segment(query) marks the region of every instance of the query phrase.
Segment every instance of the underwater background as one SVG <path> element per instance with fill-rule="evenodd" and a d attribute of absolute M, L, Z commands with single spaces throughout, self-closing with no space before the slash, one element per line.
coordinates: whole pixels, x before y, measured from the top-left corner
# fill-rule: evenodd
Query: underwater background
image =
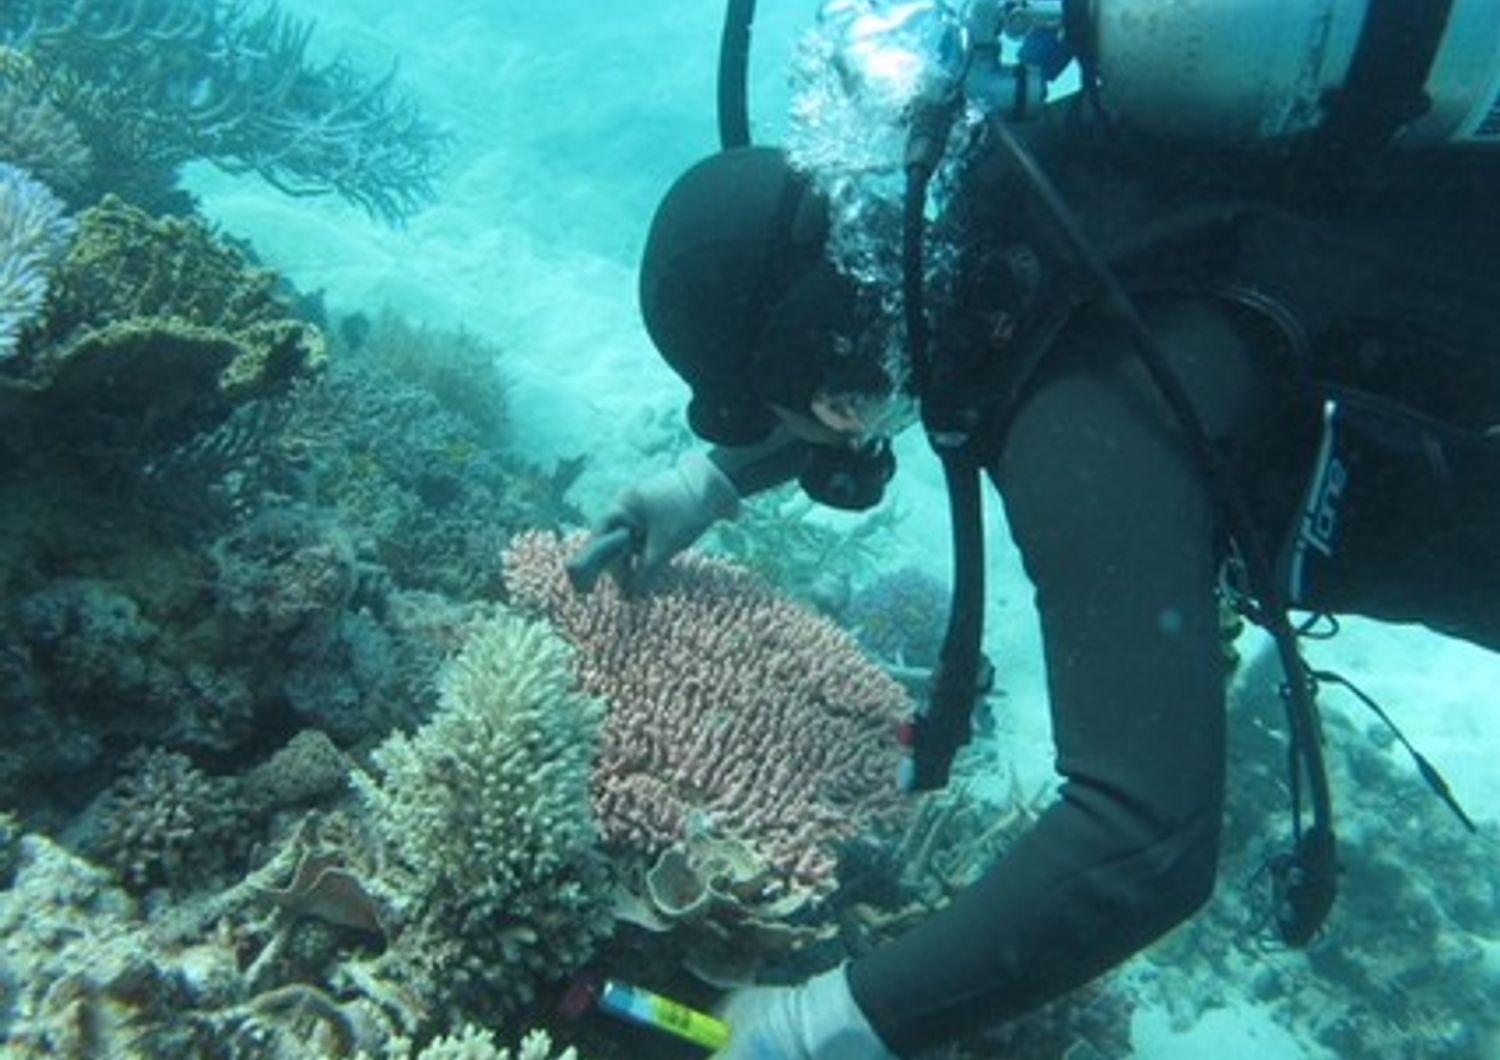
<path fill-rule="evenodd" d="M 594 1013 L 589 986 L 611 975 L 708 1008 L 725 988 L 757 978 L 794 979 L 879 943 L 970 879 L 1035 816 L 1052 780 L 1040 651 L 1026 581 L 991 503 L 989 648 L 1002 688 L 950 791 L 915 801 L 895 794 L 893 729 L 935 653 L 945 616 L 948 526 L 940 472 L 916 431 L 897 441 L 901 473 L 884 508 L 863 517 L 818 512 L 792 493 L 768 497 L 678 565 L 649 605 L 622 599 L 606 581 L 585 599 L 570 592 L 561 562 L 616 491 L 687 448 L 683 387 L 654 354 L 636 315 L 635 266 L 655 201 L 683 168 L 713 149 L 718 5 L 352 0 L 239 5 L 218 0 L 8 0 L 0 9 L 0 875 L 0 1026 L 6 1056 L 358 1057 L 696 1057 L 704 1052 Z M 1363 708 L 1325 694 L 1335 796 L 1348 866 L 1326 943 L 1300 954 L 1266 944 L 1261 865 L 1284 841 L 1287 802 L 1275 668 L 1253 631 L 1226 638 L 1235 746 L 1223 872 L 1211 907 L 1124 969 L 1048 1011 L 938 1055 L 956 1057 L 1500 1057 L 1500 658 L 1435 634 L 1350 620 L 1309 661 L 1342 672 L 1387 706 L 1481 827 L 1467 836 Z M 792 53 L 816 5 L 761 0 L 751 72 L 756 139 L 775 142 L 785 131 Z"/>

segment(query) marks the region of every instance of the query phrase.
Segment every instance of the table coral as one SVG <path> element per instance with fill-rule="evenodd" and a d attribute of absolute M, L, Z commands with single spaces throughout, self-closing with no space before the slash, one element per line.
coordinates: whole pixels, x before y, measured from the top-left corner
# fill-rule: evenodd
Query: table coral
<path fill-rule="evenodd" d="M 516 604 L 545 616 L 576 649 L 583 686 L 609 702 L 602 757 L 595 779 L 595 798 L 608 840 L 649 857 L 687 837 L 690 821 L 705 822 L 714 833 L 746 840 L 770 860 L 786 887 L 821 896 L 834 888 L 837 844 L 897 810 L 898 722 L 910 708 L 906 694 L 837 627 L 731 565 L 699 555 L 679 556 L 650 594 L 628 599 L 607 579 L 586 597 L 572 592 L 563 564 L 578 542 L 532 532 L 515 539 L 506 557 L 506 584 Z"/>

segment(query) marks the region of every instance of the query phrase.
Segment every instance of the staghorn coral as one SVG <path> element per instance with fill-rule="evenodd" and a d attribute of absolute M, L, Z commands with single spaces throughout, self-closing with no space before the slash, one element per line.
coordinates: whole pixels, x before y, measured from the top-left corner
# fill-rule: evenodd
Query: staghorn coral
<path fill-rule="evenodd" d="M 583 467 L 579 461 L 565 461 L 551 473 L 526 465 L 499 447 L 502 440 L 441 402 L 434 392 L 395 375 L 368 341 L 359 350 L 340 350 L 326 373 L 276 403 L 287 408 L 279 429 L 262 439 L 253 467 L 235 477 L 241 499 L 254 490 L 300 496 L 337 510 L 347 523 L 358 526 L 374 540 L 374 553 L 399 585 L 438 592 L 462 600 L 500 595 L 500 556 L 514 529 L 542 522 L 569 525 L 585 524 L 584 515 L 568 502 L 565 494 Z"/>
<path fill-rule="evenodd" d="M 519 535 L 506 554 L 506 583 L 516 604 L 543 615 L 576 647 L 583 687 L 607 699 L 610 709 L 595 786 L 595 801 L 609 841 L 649 858 L 686 837 L 693 821 L 707 822 L 707 830 L 748 843 L 772 863 L 783 887 L 814 897 L 828 894 L 835 884 L 835 845 L 868 825 L 896 813 L 897 724 L 910 705 L 901 688 L 861 654 L 854 641 L 832 624 L 779 595 L 741 569 L 697 555 L 679 557 L 650 595 L 628 600 L 607 580 L 586 597 L 573 594 L 562 564 L 578 543 L 540 532 Z"/>
<path fill-rule="evenodd" d="M 48 274 L 74 234 L 73 222 L 63 216 L 63 205 L 46 186 L 16 166 L 0 161 L 0 362 L 10 358 L 17 352 L 21 331 L 42 309 L 48 290 Z"/>
<path fill-rule="evenodd" d="M 512 1012 L 532 1001 L 537 987 L 575 972 L 609 930 L 610 883 L 588 797 L 591 770 L 598 745 L 601 707 L 576 687 L 568 647 L 542 624 L 502 613 L 475 628 L 444 677 L 440 708 L 415 734 L 394 733 L 371 754 L 380 779 L 356 771 L 353 779 L 367 806 L 370 826 L 409 875 L 393 886 L 396 905 L 409 921 L 383 960 L 385 970 L 431 1000 L 459 1012 L 483 1015 Z"/>
<path fill-rule="evenodd" d="M 164 198 L 181 164 L 202 157 L 230 172 L 254 172 L 288 195 L 338 194 L 377 218 L 397 224 L 429 201 L 444 138 L 394 86 L 393 74 L 371 81 L 342 58 L 319 64 L 308 55 L 313 26 L 283 13 L 273 0 L 246 3 L 230 0 L 21 0 L 0 7 L 0 45 L 23 54 L 29 88 L 42 93 L 77 125 L 104 172 L 135 185 L 142 201 Z"/>
<path fill-rule="evenodd" d="M 740 565 L 784 591 L 812 603 L 826 613 L 837 615 L 847 606 L 852 586 L 877 568 L 883 541 L 888 539 L 903 516 L 891 505 L 886 505 L 842 528 L 829 525 L 813 515 L 817 505 L 796 487 L 790 485 L 749 498 L 738 518 L 716 524 L 705 539 L 713 551 L 724 553 Z"/>
<path fill-rule="evenodd" d="M 937 664 L 944 636 L 949 598 L 948 588 L 928 573 L 913 567 L 906 567 L 882 576 L 853 596 L 845 618 L 862 644 L 885 662 L 902 666 L 931 668 Z"/>

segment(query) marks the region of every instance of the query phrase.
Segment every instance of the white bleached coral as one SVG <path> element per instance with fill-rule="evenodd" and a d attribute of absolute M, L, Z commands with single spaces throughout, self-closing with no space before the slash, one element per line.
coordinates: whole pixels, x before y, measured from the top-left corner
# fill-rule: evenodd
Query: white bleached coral
<path fill-rule="evenodd" d="M 74 223 L 64 215 L 64 205 L 45 185 L 17 166 L 0 163 L 0 362 L 15 354 L 22 328 L 40 312 L 46 295 L 48 270 L 62 255 L 74 233 Z"/>
<path fill-rule="evenodd" d="M 579 1060 L 578 1053 L 571 1047 L 554 1055 L 550 1037 L 544 1030 L 532 1030 L 522 1039 L 516 1052 L 498 1045 L 495 1036 L 489 1031 L 467 1025 L 454 1034 L 440 1036 L 414 1054 L 410 1042 L 399 1039 L 386 1048 L 385 1060 Z"/>

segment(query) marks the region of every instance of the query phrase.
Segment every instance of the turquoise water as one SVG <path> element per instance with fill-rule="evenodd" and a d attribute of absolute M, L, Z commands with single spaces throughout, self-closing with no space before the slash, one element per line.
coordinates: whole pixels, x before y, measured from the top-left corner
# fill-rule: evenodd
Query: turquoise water
<path fill-rule="evenodd" d="M 0 504 L 0 811 L 0 1030 L 14 1056 L 397 1056 L 396 1036 L 494 1032 L 508 1046 L 535 1027 L 587 1058 L 700 1056 L 703 1052 L 590 1015 L 559 1015 L 570 988 L 598 974 L 628 977 L 707 1008 L 723 986 L 761 974 L 802 975 L 839 957 L 827 926 L 853 903 L 824 870 L 855 834 L 894 849 L 931 827 L 930 861 L 962 879 L 978 862 L 961 844 L 988 819 L 1032 813 L 1053 786 L 1042 664 L 1030 593 L 997 509 L 992 512 L 988 651 L 1002 664 L 1003 690 L 947 814 L 913 820 L 865 776 L 806 860 L 755 807 L 677 806 L 673 841 L 598 797 L 591 755 L 629 757 L 598 707 L 557 687 L 587 626 L 558 601 L 557 545 L 525 535 L 585 528 L 626 484 L 666 466 L 686 445 L 683 386 L 656 358 L 637 316 L 634 275 L 651 211 L 678 172 L 715 148 L 714 83 L 721 10 L 695 1 L 650 5 L 362 2 L 283 4 L 289 24 L 313 26 L 305 63 L 335 63 L 408 102 L 434 130 L 430 196 L 386 216 L 340 194 L 289 195 L 200 142 L 162 172 L 98 150 L 109 131 L 141 117 L 126 100 L 84 101 L 5 55 L 6 91 L 72 109 L 96 155 L 87 181 L 51 183 L 82 232 L 126 232 L 150 253 L 40 264 L 58 301 L 30 307 L 16 358 L 1 361 Z M 1286 824 L 1263 644 L 1242 638 L 1235 735 L 1249 769 L 1234 784 L 1237 837 L 1210 911 L 1119 974 L 1000 1046 L 973 1045 L 959 1056 L 1136 1055 L 1151 1060 L 1207 1055 L 1494 1058 L 1500 949 L 1494 656 L 1420 631 L 1354 622 L 1313 660 L 1342 669 L 1390 708 L 1482 825 L 1482 838 L 1467 842 L 1396 752 L 1368 737 L 1368 717 L 1329 706 L 1341 826 L 1364 858 L 1347 881 L 1335 937 L 1311 955 L 1266 951 L 1252 929 L 1258 856 Z M 866 745 L 882 749 L 905 693 L 883 675 L 929 664 L 948 561 L 942 474 L 912 431 L 897 443 L 903 474 L 880 516 L 833 516 L 777 496 L 709 544 L 753 574 L 686 573 L 674 607 L 752 576 L 765 629 L 800 628 L 848 681 L 884 682 L 864 700 Z M 751 105 L 758 139 L 786 137 L 796 51 L 814 5 L 762 3 L 755 36 Z M 253 374 L 268 320 L 289 328 L 274 370 L 241 391 L 219 385 L 220 357 Z M 198 3 L 92 6 L 125 36 L 174 13 L 226 8 Z M 154 220 L 173 187 L 191 193 L 196 236 Z M 897 874 L 901 894 L 873 918 L 899 919 L 903 902 L 932 901 L 933 880 Z M 650 735 L 667 751 L 724 720 L 717 699 L 691 727 Z M 620 720 L 642 692 L 605 681 L 589 691 Z M 738 873 L 680 908 L 683 876 Z M 630 641 L 630 654 L 668 656 L 662 683 L 685 667 L 655 642 Z M 274 293 L 248 279 L 249 256 L 285 279 Z M 727 626 L 704 644 L 747 646 L 747 627 Z M 107 191 L 147 207 L 89 213 Z M 798 755 L 799 728 L 762 758 Z M 775 943 L 745 928 L 783 918 Z M 524 599 L 530 634 L 507 624 Z"/>

